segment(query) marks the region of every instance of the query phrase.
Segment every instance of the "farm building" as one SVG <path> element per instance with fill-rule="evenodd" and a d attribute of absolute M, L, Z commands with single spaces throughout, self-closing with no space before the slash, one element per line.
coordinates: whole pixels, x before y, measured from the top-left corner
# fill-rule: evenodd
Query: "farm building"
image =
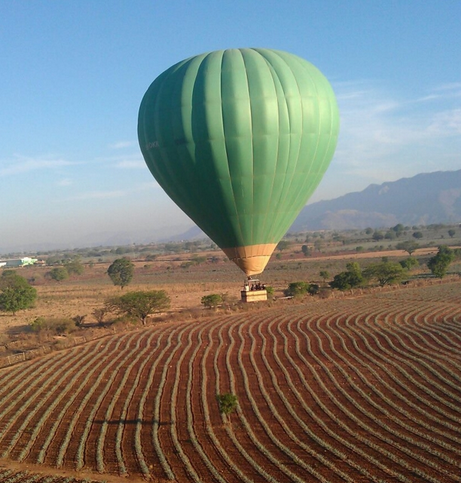
<path fill-rule="evenodd" d="M 0 261 L 0 267 L 11 268 L 18 267 L 22 267 L 30 265 L 34 265 L 38 260 L 30 257 L 23 257 L 25 258 L 17 259 L 11 259 Z"/>

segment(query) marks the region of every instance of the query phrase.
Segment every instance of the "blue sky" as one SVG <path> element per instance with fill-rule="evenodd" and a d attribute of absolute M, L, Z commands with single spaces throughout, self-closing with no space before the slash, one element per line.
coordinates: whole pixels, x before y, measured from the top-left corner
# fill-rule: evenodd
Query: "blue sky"
<path fill-rule="evenodd" d="M 185 58 L 211 50 L 244 47 L 265 47 L 289 51 L 310 61 L 328 77 L 336 93 L 341 115 L 340 139 L 331 166 L 311 201 L 334 198 L 348 192 L 361 190 L 372 183 L 381 183 L 424 172 L 461 169 L 461 2 L 457 0 L 350 0 L 346 1 L 274 0 L 112 0 L 107 2 L 90 0 L 0 0 L 0 203 L 1 209 L 0 252 L 49 244 L 73 247 L 108 241 L 121 231 L 136 242 L 181 232 L 192 224 L 157 186 L 144 163 L 137 142 L 137 113 L 142 96 L 152 81 L 169 66 Z"/>

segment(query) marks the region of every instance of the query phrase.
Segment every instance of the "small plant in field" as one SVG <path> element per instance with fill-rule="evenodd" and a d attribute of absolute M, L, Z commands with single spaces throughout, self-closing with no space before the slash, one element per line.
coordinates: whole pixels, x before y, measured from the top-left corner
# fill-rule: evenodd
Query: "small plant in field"
<path fill-rule="evenodd" d="M 218 403 L 220 413 L 226 415 L 224 416 L 229 417 L 232 412 L 236 409 L 238 402 L 238 398 L 235 394 L 229 393 L 219 394 L 216 396 Z"/>

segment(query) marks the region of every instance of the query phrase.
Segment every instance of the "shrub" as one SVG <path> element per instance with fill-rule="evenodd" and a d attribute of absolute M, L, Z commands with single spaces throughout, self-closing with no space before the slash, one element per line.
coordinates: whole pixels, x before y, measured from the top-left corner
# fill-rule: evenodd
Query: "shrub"
<path fill-rule="evenodd" d="M 433 275 L 437 277 L 442 278 L 446 275 L 449 265 L 455 260 L 456 256 L 453 250 L 446 246 L 440 246 L 438 252 L 435 256 L 431 258 L 427 264 Z"/>
<path fill-rule="evenodd" d="M 10 312 L 14 315 L 19 310 L 24 310 L 34 305 L 37 295 L 36 289 L 31 286 L 25 278 L 18 275 L 13 271 L 8 270 L 3 272 L 2 276 L 0 278 L 0 311 Z"/>
<path fill-rule="evenodd" d="M 30 323 L 30 328 L 35 332 L 40 333 L 44 331 L 51 333 L 59 335 L 72 332 L 76 329 L 75 321 L 69 318 L 53 318 L 37 317 L 34 321 Z"/>
<path fill-rule="evenodd" d="M 206 307 L 211 309 L 215 308 L 223 302 L 223 297 L 219 294 L 212 294 L 204 296 L 201 299 L 201 303 Z"/>
<path fill-rule="evenodd" d="M 310 285 L 309 283 L 300 281 L 302 282 L 293 282 L 289 284 L 288 288 L 284 290 L 284 294 L 287 296 L 291 296 L 296 297 L 302 296 L 308 293 Z"/>
<path fill-rule="evenodd" d="M 51 279 L 59 282 L 68 278 L 69 276 L 68 270 L 64 267 L 55 267 L 47 274 Z"/>
<path fill-rule="evenodd" d="M 227 393 L 223 394 L 219 394 L 216 396 L 218 403 L 220 413 L 228 415 L 236 409 L 238 401 L 238 397 L 231 393 Z"/>
<path fill-rule="evenodd" d="M 65 267 L 70 276 L 72 274 L 79 275 L 83 274 L 84 270 L 84 266 L 78 258 L 74 258 L 65 262 Z"/>
<path fill-rule="evenodd" d="M 365 282 L 360 266 L 357 262 L 351 262 L 346 265 L 347 270 L 338 274 L 334 277 L 333 281 L 329 283 L 331 287 L 342 291 L 357 287 L 363 286 Z"/>
<path fill-rule="evenodd" d="M 267 295 L 273 297 L 275 293 L 275 289 L 271 286 L 266 286 L 266 289 Z"/>
<path fill-rule="evenodd" d="M 402 267 L 403 268 L 407 270 L 410 270 L 418 266 L 419 264 L 418 260 L 416 258 L 412 257 L 408 257 L 407 259 L 403 260 L 402 259 L 399 263 Z"/>

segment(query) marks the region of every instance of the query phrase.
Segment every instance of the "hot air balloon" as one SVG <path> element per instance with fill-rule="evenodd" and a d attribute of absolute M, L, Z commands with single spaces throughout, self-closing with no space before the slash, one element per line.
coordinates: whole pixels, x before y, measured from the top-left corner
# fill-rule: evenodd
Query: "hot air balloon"
<path fill-rule="evenodd" d="M 259 48 L 244 48 L 215 51 L 192 57 L 172 66 L 155 79 L 143 97 L 139 111 L 138 126 L 139 144 L 148 168 L 161 186 L 177 205 L 249 276 L 262 273 L 277 244 L 289 228 L 321 180 L 334 154 L 339 130 L 339 115 L 334 93 L 328 81 L 316 67 L 298 56 L 282 51 Z"/>

